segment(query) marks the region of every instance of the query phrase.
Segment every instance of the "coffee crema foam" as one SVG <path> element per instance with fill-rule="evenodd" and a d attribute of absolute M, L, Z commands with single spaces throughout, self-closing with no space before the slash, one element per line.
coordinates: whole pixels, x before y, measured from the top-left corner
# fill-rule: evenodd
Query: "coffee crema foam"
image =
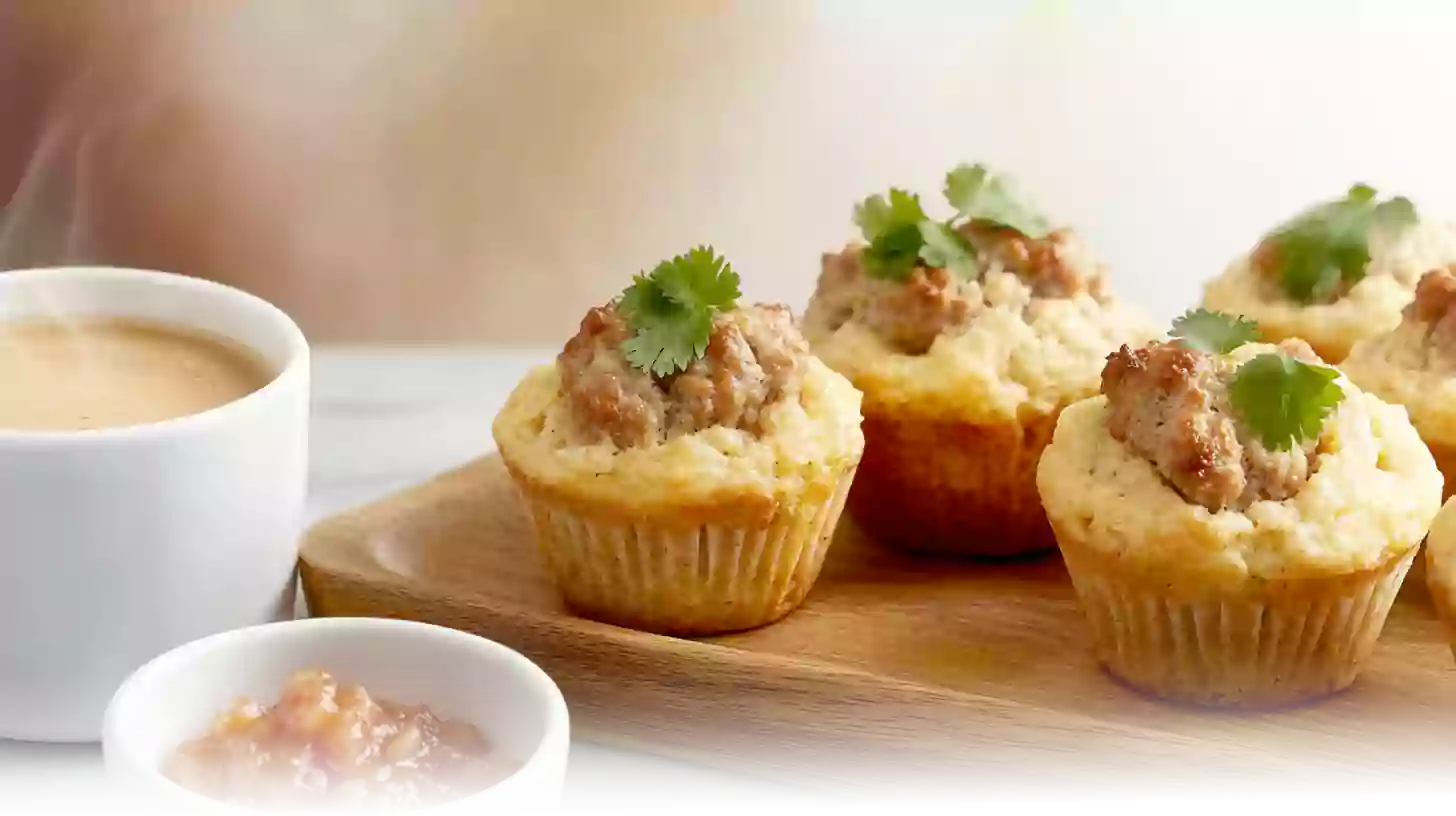
<path fill-rule="evenodd" d="M 160 323 L 120 318 L 40 318 L 0 322 L 0 430 L 59 431 L 127 427 L 165 421 L 213 409 L 258 391 L 274 378 L 274 372 L 258 354 L 238 343 L 196 330 Z"/>

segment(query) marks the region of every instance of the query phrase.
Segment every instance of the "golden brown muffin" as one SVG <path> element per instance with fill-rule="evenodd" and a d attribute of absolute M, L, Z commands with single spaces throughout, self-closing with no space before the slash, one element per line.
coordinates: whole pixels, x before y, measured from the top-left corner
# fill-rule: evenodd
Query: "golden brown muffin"
<path fill-rule="evenodd" d="M 1103 357 L 1122 342 L 1139 342 L 1157 335 L 1139 313 L 1108 294 L 1103 268 L 1069 229 L 1052 229 L 982 167 L 961 167 L 947 177 L 946 196 L 959 215 L 944 223 L 926 218 L 917 197 L 897 190 L 865 200 L 855 212 L 866 241 L 823 256 L 822 270 L 805 318 L 805 331 L 818 355 L 864 393 L 865 454 L 849 502 L 853 519 L 876 539 L 902 548 L 977 556 L 1009 556 L 1052 550 L 1055 545 L 1035 488 L 1036 463 L 1063 407 L 1095 392 Z"/>
<path fill-rule="evenodd" d="M 1433 521 L 1427 538 L 1425 551 L 1426 583 L 1439 616 L 1443 623 L 1454 655 L 1456 655 L 1456 499 L 1448 499 Z"/>
<path fill-rule="evenodd" d="M 502 457 L 526 500 L 543 553 L 568 604 L 585 617 L 667 635 L 706 635 L 756 627 L 779 619 L 800 605 L 818 576 L 863 449 L 859 392 L 811 354 L 791 311 L 780 305 L 737 306 L 737 276 L 706 247 L 663 263 L 611 303 L 590 310 L 553 365 L 537 368 L 517 386 L 493 427 Z"/>
<path fill-rule="evenodd" d="M 1210 705 L 1260 707 L 1308 701 L 1350 686 L 1376 642 L 1389 610 L 1440 502 L 1441 475 L 1402 409 L 1364 392 L 1324 364 L 1303 341 L 1207 343 L 1182 339 L 1120 349 L 1108 359 L 1101 394 L 1066 409 L 1039 466 L 1038 485 L 1101 660 L 1113 674 L 1134 687 L 1163 698 Z"/>
<path fill-rule="evenodd" d="M 1404 406 L 1444 474 L 1448 498 L 1456 487 L 1456 269 L 1444 267 L 1429 271 L 1419 280 L 1413 300 L 1403 309 L 1401 322 L 1391 331 L 1358 343 L 1340 367 L 1356 385 L 1388 402 Z"/>

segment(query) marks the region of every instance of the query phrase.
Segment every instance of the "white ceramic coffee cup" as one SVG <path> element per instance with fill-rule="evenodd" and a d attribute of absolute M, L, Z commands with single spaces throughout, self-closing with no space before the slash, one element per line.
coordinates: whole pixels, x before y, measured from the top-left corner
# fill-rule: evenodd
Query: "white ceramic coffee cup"
<path fill-rule="evenodd" d="M 142 426 L 69 432 L 0 431 L 0 738 L 62 742 L 99 741 L 105 707 L 120 683 L 139 666 L 177 646 L 218 632 L 291 617 L 296 595 L 296 561 L 307 487 L 309 352 L 303 333 L 287 315 L 261 299 L 227 286 L 160 272 L 89 267 L 13 271 L 0 274 L 0 321 L 37 317 L 104 316 L 146 320 L 218 334 L 256 351 L 277 374 L 266 387 L 231 403 L 202 413 Z"/>

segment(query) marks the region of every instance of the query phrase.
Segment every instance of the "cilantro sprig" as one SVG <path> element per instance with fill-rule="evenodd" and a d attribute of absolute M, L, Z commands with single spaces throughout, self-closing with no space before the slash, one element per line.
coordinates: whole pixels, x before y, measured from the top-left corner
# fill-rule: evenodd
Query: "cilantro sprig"
<path fill-rule="evenodd" d="M 1030 238 L 1044 238 L 1050 231 L 1049 222 L 1013 193 L 1009 184 L 982 165 L 961 164 L 947 174 L 942 193 L 956 215 L 942 221 L 928 217 L 918 195 L 894 187 L 885 195 L 871 195 L 856 205 L 853 219 L 868 245 L 861 256 L 865 271 L 873 277 L 898 281 L 907 280 L 918 265 L 947 269 L 970 280 L 981 274 L 976 247 L 959 229 L 970 222 L 1014 230 Z"/>
<path fill-rule="evenodd" d="M 919 233 L 923 243 L 919 250 L 919 256 L 929 267 L 944 268 L 965 279 L 974 279 L 980 272 L 976 251 L 969 241 L 950 224 L 926 220 L 919 225 Z"/>
<path fill-rule="evenodd" d="M 1043 238 L 1051 231 L 1051 224 L 1027 203 L 1016 196 L 1005 180 L 994 175 L 983 165 L 970 165 L 962 164 L 948 173 L 943 191 L 947 200 L 962 218 L 971 221 L 979 221 L 1014 230 L 1030 238 Z"/>
<path fill-rule="evenodd" d="M 1375 188 L 1355 183 L 1342 198 L 1319 204 L 1301 213 L 1265 237 L 1261 249 L 1274 268 L 1265 271 L 1275 274 L 1287 297 L 1302 304 L 1325 301 L 1343 285 L 1352 285 L 1364 278 L 1370 260 L 1369 239 L 1374 228 L 1406 229 L 1418 220 L 1416 208 L 1409 199 L 1399 196 L 1380 202 Z"/>
<path fill-rule="evenodd" d="M 924 241 L 921 232 L 921 224 L 928 221 L 918 196 L 894 187 L 886 196 L 876 195 L 866 198 L 855 207 L 854 220 L 868 244 L 862 256 L 865 270 L 876 276 L 893 280 L 907 279 L 917 264 Z"/>
<path fill-rule="evenodd" d="M 739 277 L 723 257 L 717 255 L 711 246 L 701 246 L 660 263 L 648 273 L 639 273 L 618 300 L 617 308 L 624 316 L 633 334 L 623 345 L 628 362 L 638 369 L 658 377 L 665 377 L 683 370 L 705 353 L 713 328 L 713 318 L 718 312 L 734 308 L 741 294 Z"/>
<path fill-rule="evenodd" d="M 1207 310 L 1201 308 L 1188 311 L 1174 320 L 1170 336 L 1195 349 L 1213 354 L 1227 354 L 1240 346 L 1259 339 L 1257 324 L 1245 318 Z"/>
<path fill-rule="evenodd" d="M 1337 382 L 1340 373 L 1332 367 L 1308 363 L 1282 352 L 1268 352 L 1253 357 L 1239 366 L 1229 384 L 1230 402 L 1238 420 L 1270 450 L 1287 450 L 1298 444 L 1318 438 L 1326 418 L 1342 401 L 1345 392 Z M 1244 345 L 1259 340 L 1257 324 L 1242 317 L 1199 308 L 1189 311 L 1175 320 L 1170 335 L 1188 347 L 1211 354 L 1227 354 Z"/>

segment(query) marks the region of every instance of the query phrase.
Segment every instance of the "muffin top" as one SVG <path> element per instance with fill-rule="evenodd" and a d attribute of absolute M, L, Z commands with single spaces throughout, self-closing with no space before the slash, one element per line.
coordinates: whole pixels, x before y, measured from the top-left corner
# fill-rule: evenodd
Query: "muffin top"
<path fill-rule="evenodd" d="M 928 218 L 918 196 L 899 189 L 863 200 L 854 215 L 865 241 L 822 256 L 822 269 L 805 318 L 805 329 L 818 355 L 861 387 L 869 406 L 973 421 L 1013 419 L 1028 407 L 1044 413 L 1094 391 L 1102 356 L 1120 342 L 1154 336 L 1137 313 L 1109 295 L 1105 268 L 1069 228 L 1055 228 L 986 167 L 961 165 L 946 176 L 944 196 L 956 214 L 944 222 Z"/>
<path fill-rule="evenodd" d="M 558 428 L 568 444 L 587 445 L 609 442 L 619 448 L 656 445 L 671 438 L 715 427 L 738 429 L 755 438 L 766 432 L 766 416 L 774 405 L 799 398 L 810 357 L 809 347 L 786 305 L 760 304 L 716 312 L 704 318 L 707 341 L 672 338 L 695 356 L 673 357 L 668 350 L 645 351 L 641 328 L 633 329 L 635 312 L 618 301 L 592 308 L 556 360 L 565 410 Z"/>
<path fill-rule="evenodd" d="M 832 466 L 857 457 L 862 447 L 858 391 L 813 356 L 790 308 L 779 304 L 738 305 L 740 278 L 710 247 L 699 247 L 639 275 L 619 297 L 589 310 L 552 365 L 537 368 L 518 385 L 493 427 L 496 439 L 506 460 L 544 482 L 630 496 L 677 483 L 681 494 L 703 498 L 707 491 L 730 488 L 766 490 L 803 476 L 806 470 Z"/>
<path fill-rule="evenodd" d="M 1456 260 L 1456 231 L 1451 224 L 1423 219 L 1408 199 L 1396 197 L 1381 201 L 1373 188 L 1357 183 L 1341 198 L 1312 206 L 1262 236 L 1253 249 L 1232 261 L 1222 274 L 1206 285 L 1203 304 L 1208 308 L 1245 315 L 1285 335 L 1306 337 L 1317 347 L 1347 351 L 1356 340 L 1391 329 L 1398 322 L 1401 309 L 1411 300 L 1418 277 L 1428 269 Z"/>
<path fill-rule="evenodd" d="M 1341 367 L 1353 382 L 1387 400 L 1405 406 L 1414 424 L 1427 440 L 1456 446 L 1456 269 L 1447 266 L 1428 271 L 1419 280 L 1413 300 L 1403 309 L 1400 322 L 1393 330 L 1359 343 Z"/>
<path fill-rule="evenodd" d="M 1343 392 L 1333 381 L 1338 372 L 1325 366 L 1303 340 L 1288 340 L 1254 360 L 1214 353 L 1179 340 L 1152 343 L 1136 349 L 1125 346 L 1109 356 L 1102 377 L 1102 392 L 1107 402 L 1107 425 L 1110 436 L 1150 462 L 1173 489 L 1186 500 L 1216 513 L 1228 509 L 1243 511 L 1257 501 L 1281 501 L 1297 494 L 1318 464 L 1319 434 L 1310 431 L 1323 427 L 1324 415 L 1342 400 Z M 1291 392 L 1298 377 L 1308 382 L 1302 416 L 1277 417 L 1263 412 L 1263 403 L 1283 403 L 1284 393 L 1250 393 L 1255 389 L 1275 391 L 1281 377 L 1288 381 Z"/>
<path fill-rule="evenodd" d="M 1276 345 L 1253 342 L 1257 329 L 1248 321 L 1200 310 L 1178 319 L 1171 339 L 1120 349 L 1107 358 L 1101 394 L 1066 409 L 1039 467 L 1038 484 L 1050 517 L 1065 531 L 1120 559 L 1127 567 L 1198 585 L 1332 575 L 1373 568 L 1417 546 L 1440 502 L 1442 477 L 1402 410 L 1360 390 L 1296 339 Z"/>

